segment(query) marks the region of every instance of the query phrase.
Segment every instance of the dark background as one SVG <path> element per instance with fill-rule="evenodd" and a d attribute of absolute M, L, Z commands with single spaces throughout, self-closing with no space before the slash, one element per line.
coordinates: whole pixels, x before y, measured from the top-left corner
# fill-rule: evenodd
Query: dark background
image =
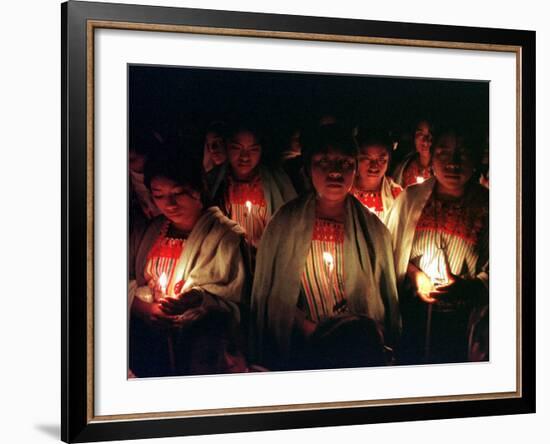
<path fill-rule="evenodd" d="M 248 120 L 252 118 L 263 130 L 269 152 L 275 156 L 286 146 L 292 131 L 316 124 L 321 116 L 329 114 L 351 126 L 360 125 L 387 129 L 400 144 L 408 149 L 417 120 L 424 117 L 442 123 L 476 122 L 476 126 L 488 129 L 489 113 L 489 82 L 471 81 L 377 77 L 335 74 L 300 73 L 131 65 L 129 69 L 129 108 L 130 144 L 135 133 L 150 128 L 165 138 L 180 138 L 193 149 L 200 150 L 206 126 L 216 120 L 229 121 L 241 118 Z"/>

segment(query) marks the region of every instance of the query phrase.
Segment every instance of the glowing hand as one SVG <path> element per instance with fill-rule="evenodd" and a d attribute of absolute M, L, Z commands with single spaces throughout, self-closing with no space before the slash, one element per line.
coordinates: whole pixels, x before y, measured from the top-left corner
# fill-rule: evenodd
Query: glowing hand
<path fill-rule="evenodd" d="M 421 270 L 417 269 L 414 273 L 412 281 L 417 295 L 421 300 L 427 303 L 433 303 L 437 300 L 431 295 L 436 289 L 431 279 Z"/>

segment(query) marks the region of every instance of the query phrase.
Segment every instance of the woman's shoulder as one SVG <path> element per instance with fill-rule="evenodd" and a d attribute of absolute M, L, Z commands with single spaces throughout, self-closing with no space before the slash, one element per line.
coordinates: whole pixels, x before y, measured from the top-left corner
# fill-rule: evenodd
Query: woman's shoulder
<path fill-rule="evenodd" d="M 243 228 L 235 221 L 226 216 L 217 206 L 212 206 L 207 208 L 204 214 L 197 224 L 200 226 L 205 226 L 207 229 L 205 234 L 209 236 L 214 236 L 238 239 L 242 238 L 245 234 Z"/>
<path fill-rule="evenodd" d="M 284 169 L 279 166 L 273 167 L 268 167 L 265 165 L 260 166 L 260 176 L 262 180 L 264 186 L 275 186 L 279 188 L 283 194 L 286 199 L 293 198 L 296 196 L 296 193 L 290 177 Z"/>
<path fill-rule="evenodd" d="M 468 206 L 486 209 L 488 212 L 489 204 L 489 189 L 483 186 L 476 182 L 472 182 L 469 187 L 467 191 L 466 197 Z"/>
<path fill-rule="evenodd" d="M 310 207 L 312 196 L 308 194 L 303 194 L 288 201 L 281 206 L 274 214 L 267 225 L 264 234 L 279 231 L 286 231 L 290 234 L 295 226 L 303 220 L 305 216 L 311 208 Z"/>
<path fill-rule="evenodd" d="M 408 201 L 410 202 L 420 198 L 424 197 L 432 192 L 435 182 L 435 178 L 431 177 L 423 182 L 419 183 L 412 184 L 406 187 L 404 187 L 398 198 L 401 201 Z"/>
<path fill-rule="evenodd" d="M 313 197 L 310 193 L 305 193 L 298 196 L 284 203 L 278 210 L 274 215 L 273 218 L 278 217 L 276 218 L 298 217 L 305 208 L 310 204 Z"/>
<path fill-rule="evenodd" d="M 349 200 L 355 208 L 357 212 L 367 223 L 368 229 L 371 235 L 377 234 L 378 235 L 385 235 L 388 230 L 384 223 L 380 219 L 380 218 L 369 210 L 354 196 L 350 194 L 348 197 Z"/>

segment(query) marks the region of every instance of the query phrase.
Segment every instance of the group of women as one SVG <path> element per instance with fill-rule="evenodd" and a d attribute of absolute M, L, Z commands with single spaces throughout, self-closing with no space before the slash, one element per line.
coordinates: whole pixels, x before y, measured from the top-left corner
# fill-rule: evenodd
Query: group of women
<path fill-rule="evenodd" d="M 186 147 L 164 147 L 146 156 L 142 150 L 130 147 L 130 180 L 135 210 L 131 214 L 129 265 L 129 375 L 133 377 L 375 366 L 383 365 L 474 361 L 488 359 L 488 189 L 479 182 L 484 139 L 470 128 L 455 126 L 435 129 L 426 121 L 420 121 L 414 131 L 414 148 L 389 173 L 395 146 L 385 131 L 369 127 L 352 130 L 336 122 L 323 122 L 311 129 L 293 133 L 291 142 L 276 166 L 267 167 L 265 145 L 260 130 L 242 121 L 228 128 L 218 121 L 206 130 L 202 160 L 195 161 Z"/>

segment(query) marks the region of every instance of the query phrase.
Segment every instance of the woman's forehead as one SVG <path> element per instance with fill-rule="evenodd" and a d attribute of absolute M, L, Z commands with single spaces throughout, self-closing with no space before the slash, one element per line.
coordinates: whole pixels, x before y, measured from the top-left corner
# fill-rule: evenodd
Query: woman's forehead
<path fill-rule="evenodd" d="M 182 188 L 189 189 L 193 189 L 193 187 L 183 182 L 179 182 L 173 179 L 167 177 L 161 176 L 156 176 L 151 179 L 151 188 L 155 189 Z"/>
<path fill-rule="evenodd" d="M 258 138 L 254 131 L 246 129 L 242 129 L 244 130 L 239 130 L 231 134 L 229 138 L 230 142 L 236 143 L 243 144 L 243 143 L 254 144 L 258 143 Z"/>
<path fill-rule="evenodd" d="M 385 156 L 389 155 L 389 148 L 381 144 L 372 144 L 368 145 L 362 145 L 359 149 L 359 153 L 365 155 L 370 155 Z"/>

